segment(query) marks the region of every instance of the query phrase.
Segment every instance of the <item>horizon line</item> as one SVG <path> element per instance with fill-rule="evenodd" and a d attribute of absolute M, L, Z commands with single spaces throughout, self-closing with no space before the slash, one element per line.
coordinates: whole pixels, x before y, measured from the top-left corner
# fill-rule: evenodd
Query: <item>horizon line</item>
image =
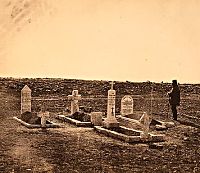
<path fill-rule="evenodd" d="M 120 82 L 129 83 L 127 82 L 136 83 L 161 83 L 159 84 L 164 83 L 169 84 L 173 82 L 165 81 L 160 81 L 162 82 L 148 80 L 144 81 L 140 81 L 124 80 L 118 80 L 102 79 L 87 79 L 75 78 L 67 77 L 69 78 L 63 77 L 24 77 L 14 76 L 16 77 L 12 76 L 0 76 L 0 78 L 5 78 L 10 79 L 8 78 L 17 79 L 57 79 L 66 80 L 64 79 L 69 80 L 77 80 L 92 81 L 105 81 L 109 82 L 112 81 L 116 82 Z M 196 84 L 196 85 L 200 84 L 200 83 L 193 83 L 186 82 L 182 83 L 178 82 L 180 84 L 191 84 L 195 85 Z"/>

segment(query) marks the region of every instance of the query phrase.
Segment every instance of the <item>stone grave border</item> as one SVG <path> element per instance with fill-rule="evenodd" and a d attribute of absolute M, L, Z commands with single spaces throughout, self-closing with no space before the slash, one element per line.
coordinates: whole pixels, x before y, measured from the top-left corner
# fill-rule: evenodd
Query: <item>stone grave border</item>
<path fill-rule="evenodd" d="M 90 122 L 84 122 L 71 118 L 64 115 L 57 115 L 56 118 L 63 121 L 77 126 L 78 127 L 93 127 L 92 123 Z"/>
<path fill-rule="evenodd" d="M 138 135 L 134 136 L 131 136 L 116 132 L 117 131 L 110 130 L 105 128 L 101 126 L 94 126 L 95 131 L 96 131 L 107 136 L 124 141 L 124 142 L 133 143 L 140 143 L 157 142 L 161 142 L 165 141 L 165 136 L 160 134 L 161 135 L 156 135 L 149 133 L 149 137 L 147 138 L 142 138 L 141 135 L 143 132 L 138 130 L 130 129 L 132 128 L 127 128 L 123 126 L 120 126 L 120 127 L 128 132 L 136 133 Z"/>
<path fill-rule="evenodd" d="M 141 130 L 137 130 L 130 128 L 128 128 L 124 126 L 119 126 L 121 129 L 127 133 L 133 133 L 137 135 L 128 135 L 121 133 L 115 131 L 111 129 L 103 127 L 104 126 L 94 126 L 94 130 L 97 131 L 97 132 L 113 138 L 116 139 L 122 140 L 122 141 L 130 143 L 142 143 L 159 142 L 163 142 L 167 139 L 165 139 L 165 135 L 160 134 L 156 134 L 148 133 L 148 137 L 143 137 L 143 131 Z M 117 119 L 122 119 L 126 121 L 129 121 L 135 123 L 140 124 L 140 122 L 136 120 L 130 118 L 124 117 L 120 115 L 116 115 Z"/>
<path fill-rule="evenodd" d="M 41 126 L 43 125 L 39 124 L 31 124 L 27 123 L 19 118 L 15 117 L 12 118 L 14 119 L 18 122 L 24 126 L 28 128 L 59 128 L 62 127 L 58 124 L 50 122 L 51 123 L 53 124 L 46 124 L 46 126 L 44 127 Z"/>
<path fill-rule="evenodd" d="M 151 120 L 154 121 L 156 123 L 155 126 L 157 130 L 163 130 L 174 127 L 175 125 L 175 123 L 173 122 L 167 122 L 159 120 L 153 119 Z"/>

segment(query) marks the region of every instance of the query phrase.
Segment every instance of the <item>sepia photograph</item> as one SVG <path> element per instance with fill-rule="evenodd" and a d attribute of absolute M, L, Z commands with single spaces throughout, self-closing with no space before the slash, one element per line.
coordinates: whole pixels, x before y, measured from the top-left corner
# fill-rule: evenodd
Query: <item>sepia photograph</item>
<path fill-rule="evenodd" d="M 0 173 L 200 173 L 200 31 L 200 0 L 0 0 Z"/>

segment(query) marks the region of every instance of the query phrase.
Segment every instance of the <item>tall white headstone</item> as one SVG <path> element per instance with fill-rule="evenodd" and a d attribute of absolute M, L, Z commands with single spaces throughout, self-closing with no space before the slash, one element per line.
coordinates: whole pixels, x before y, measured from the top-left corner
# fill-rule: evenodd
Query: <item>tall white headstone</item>
<path fill-rule="evenodd" d="M 108 92 L 108 96 L 107 107 L 107 118 L 111 118 L 111 120 L 114 116 L 115 118 L 115 102 L 116 92 L 113 88 L 113 84 L 112 82 L 111 88 Z"/>
<path fill-rule="evenodd" d="M 21 91 L 21 114 L 28 111 L 29 112 L 31 112 L 31 90 L 26 84 L 23 89 Z"/>
<path fill-rule="evenodd" d="M 113 83 L 114 85 L 113 81 L 111 84 L 111 88 L 108 92 L 108 96 L 107 109 L 107 117 L 104 122 L 104 126 L 108 128 L 113 127 L 118 127 L 119 125 L 119 124 L 116 119 L 115 114 L 115 102 L 116 92 L 113 88 Z"/>
<path fill-rule="evenodd" d="M 121 114 L 122 116 L 126 115 L 134 113 L 133 112 L 133 99 L 130 95 L 126 95 L 122 98 L 121 103 Z"/>
<path fill-rule="evenodd" d="M 74 113 L 79 111 L 79 108 L 78 101 L 81 100 L 81 95 L 78 95 L 78 90 L 73 90 L 72 93 L 72 95 L 68 95 L 68 100 L 72 101 L 71 102 L 71 114 L 75 114 Z"/>

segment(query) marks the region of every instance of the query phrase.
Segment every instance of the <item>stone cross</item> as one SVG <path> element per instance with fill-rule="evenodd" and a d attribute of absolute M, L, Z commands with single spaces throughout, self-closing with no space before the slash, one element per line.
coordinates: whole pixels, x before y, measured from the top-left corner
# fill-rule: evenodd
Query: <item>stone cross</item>
<path fill-rule="evenodd" d="M 111 83 L 111 90 L 113 90 L 114 82 L 115 81 L 111 81 L 110 85 Z"/>
<path fill-rule="evenodd" d="M 42 127 L 46 127 L 46 121 L 49 116 L 49 112 L 45 111 L 46 112 L 43 112 L 42 111 L 38 113 L 38 117 L 42 118 L 41 119 L 41 125 Z"/>
<path fill-rule="evenodd" d="M 23 89 L 21 91 L 21 114 L 28 111 L 29 112 L 31 112 L 31 90 L 26 84 Z"/>
<path fill-rule="evenodd" d="M 72 95 L 68 95 L 68 100 L 72 101 L 71 102 L 71 114 L 75 114 L 74 113 L 79 111 L 78 101 L 81 100 L 81 95 L 78 95 L 78 90 L 73 90 L 72 93 Z"/>

